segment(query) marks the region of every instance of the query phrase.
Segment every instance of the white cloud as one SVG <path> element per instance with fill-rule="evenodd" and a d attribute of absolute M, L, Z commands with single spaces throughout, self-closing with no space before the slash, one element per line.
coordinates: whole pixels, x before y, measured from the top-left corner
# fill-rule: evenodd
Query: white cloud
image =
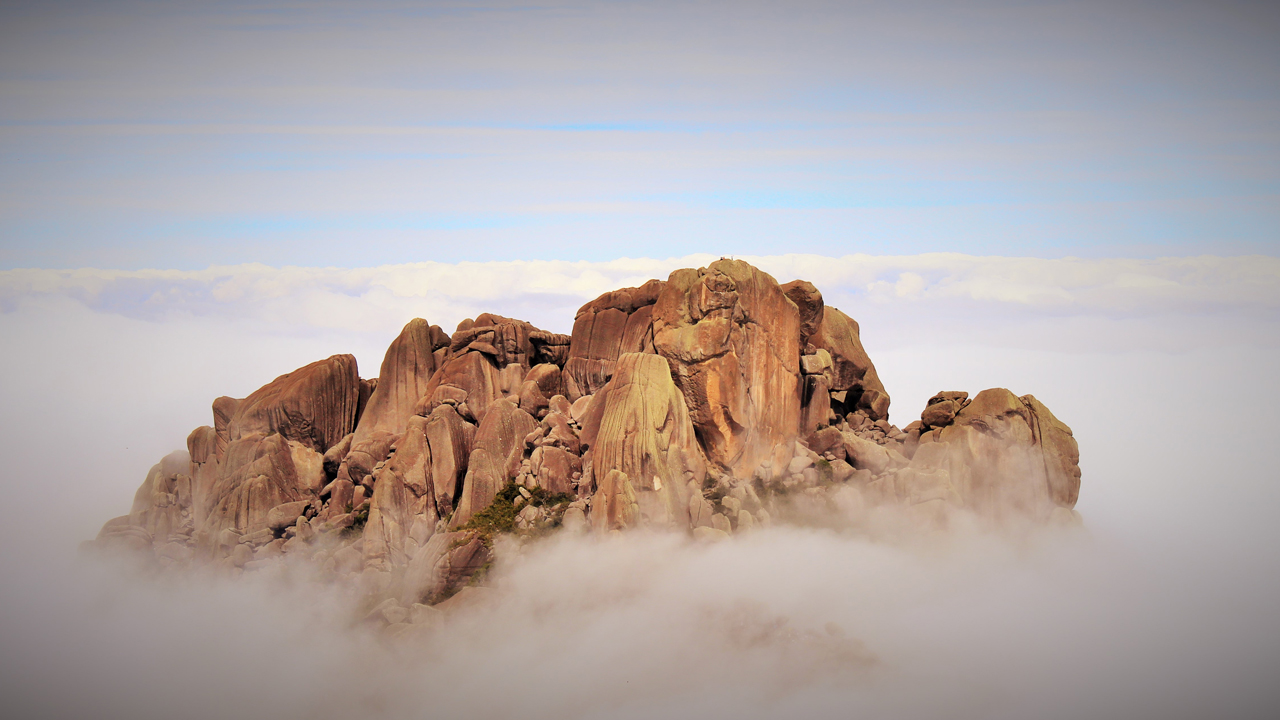
<path fill-rule="evenodd" d="M 606 262 L 522 261 L 451 264 L 432 262 L 362 268 L 270 267 L 258 264 L 207 268 L 203 270 L 11 270 L 0 272 L 0 307 L 9 312 L 26 303 L 66 297 L 98 312 L 155 320 L 187 316 L 250 320 L 297 334 L 313 329 L 388 335 L 413 316 L 422 316 L 449 329 L 462 319 L 486 311 L 524 318 L 548 329 L 567 333 L 577 307 L 606 291 L 666 276 L 675 268 L 703 266 L 716 258 L 707 254 L 668 259 L 624 258 Z M 772 273 L 781 282 L 804 277 L 820 287 L 829 303 L 865 317 L 963 306 L 990 316 L 1031 315 L 1128 317 L 1194 313 L 1272 315 L 1280 306 L 1280 259 L 1265 257 L 1211 257 L 1155 259 L 1053 259 L 984 257 L 954 254 L 927 254 L 910 256 L 844 256 L 788 255 L 744 258 Z"/>

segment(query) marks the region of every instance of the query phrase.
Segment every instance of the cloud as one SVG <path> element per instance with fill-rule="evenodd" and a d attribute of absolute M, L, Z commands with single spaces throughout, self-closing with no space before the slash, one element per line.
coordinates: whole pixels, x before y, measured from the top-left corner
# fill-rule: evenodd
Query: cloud
<path fill-rule="evenodd" d="M 667 276 L 676 268 L 706 266 L 715 256 L 695 255 L 669 259 L 625 258 L 604 262 L 526 261 L 442 263 L 431 262 L 363 268 L 273 267 L 257 264 L 182 270 L 0 270 L 0 308 L 9 313 L 23 306 L 63 298 L 96 312 L 152 321 L 199 318 L 250 322 L 288 334 L 335 331 L 389 337 L 409 318 L 419 315 L 450 330 L 461 320 L 487 311 L 526 319 L 546 329 L 568 333 L 577 307 L 607 291 Z M 772 273 L 781 283 L 800 277 L 817 284 L 829 304 L 844 309 L 863 322 L 907 314 L 953 318 L 966 313 L 993 319 L 1100 318 L 1116 323 L 1136 318 L 1197 315 L 1272 318 L 1280 307 L 1280 259 L 1262 256 L 1143 259 L 1051 259 L 991 257 L 939 253 L 908 256 L 851 255 L 838 258 L 798 254 L 743 258 Z"/>
<path fill-rule="evenodd" d="M 1274 371 L 1274 259 L 1052 260 L 945 255 L 829 258 L 795 255 L 752 259 L 782 280 L 805 276 L 862 322 L 864 339 L 892 397 L 894 422 L 905 425 L 936 390 L 1001 386 L 1037 396 L 1073 429 L 1081 448 L 1083 536 L 1050 533 L 1031 540 L 967 534 L 915 539 L 876 534 L 855 522 L 775 529 L 723 545 L 693 545 L 677 537 L 633 535 L 615 541 L 543 544 L 497 569 L 498 599 L 414 647 L 392 648 L 350 623 L 360 599 L 296 576 L 250 578 L 239 585 L 208 577 L 158 578 L 75 562 L 74 546 L 127 507 L 148 467 L 211 419 L 209 402 L 219 395 L 243 396 L 282 372 L 335 352 L 356 352 L 367 376 L 394 333 L 412 313 L 442 322 L 488 310 L 567 324 L 583 299 L 713 258 L 627 259 L 604 263 L 441 263 L 356 269 L 247 266 L 196 271 L 12 270 L 2 274 L 0 450 L 8 515 L 0 530 L 0 692 L 23 717 L 617 717 L 1010 717 L 1274 717 L 1279 568 L 1272 432 L 1280 421 L 1280 381 Z"/>

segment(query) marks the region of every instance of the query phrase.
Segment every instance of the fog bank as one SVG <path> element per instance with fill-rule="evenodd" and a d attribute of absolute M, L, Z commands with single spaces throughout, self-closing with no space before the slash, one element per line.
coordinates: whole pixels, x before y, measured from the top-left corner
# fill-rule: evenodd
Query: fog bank
<path fill-rule="evenodd" d="M 950 315 L 948 332 L 938 335 L 907 300 L 832 302 L 863 322 L 863 340 L 893 399 L 892 418 L 901 426 L 917 415 L 933 391 L 1000 386 L 1036 395 L 1073 429 L 1081 450 L 1083 530 L 997 536 L 963 529 L 931 536 L 875 531 L 860 517 L 825 526 L 777 527 L 710 546 L 641 532 L 601 541 L 564 538 L 533 546 L 516 562 L 498 564 L 493 596 L 414 643 L 394 645 L 359 624 L 360 598 L 297 575 L 258 574 L 233 582 L 206 576 L 154 576 L 77 557 L 74 546 L 127 507 L 147 469 L 209 419 L 209 403 L 219 394 L 242 396 L 281 373 L 335 352 L 356 352 L 364 375 L 372 374 L 391 335 L 300 323 L 286 336 L 271 322 L 216 312 L 133 315 L 67 297 L 24 294 L 0 316 L 0 330 L 8 340 L 2 384 L 3 488 L 14 510 L 0 527 L 0 690 L 15 717 L 653 717 L 887 717 L 1130 718 L 1273 717 L 1280 706 L 1273 670 L 1280 665 L 1280 629 L 1271 617 L 1280 602 L 1280 534 L 1272 516 L 1280 496 L 1270 444 L 1280 413 L 1273 311 L 1226 312 L 1214 338 L 1199 332 L 1204 306 L 1169 313 L 1105 305 L 1088 311 L 1044 309 Z M 1109 338 L 1091 345 L 1040 344 L 1022 333 L 1029 325 Z M 515 300 L 497 296 L 494 310 L 520 316 Z M 306 304 L 286 291 L 279 302 Z"/>

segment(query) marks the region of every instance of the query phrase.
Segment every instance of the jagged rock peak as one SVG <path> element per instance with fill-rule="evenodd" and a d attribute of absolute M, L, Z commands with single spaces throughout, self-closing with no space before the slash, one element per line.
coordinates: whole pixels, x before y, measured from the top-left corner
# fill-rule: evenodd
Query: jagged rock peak
<path fill-rule="evenodd" d="M 91 547 L 130 547 L 164 565 L 214 564 L 232 573 L 251 571 L 288 557 L 305 558 L 330 577 L 355 583 L 383 599 L 377 615 L 398 623 L 414 603 L 444 601 L 464 585 L 482 583 L 501 533 L 527 540 L 555 530 L 616 532 L 639 526 L 666 528 L 710 540 L 768 525 L 798 497 L 857 496 L 858 506 L 892 506 L 927 526 L 944 525 L 956 512 L 971 513 L 1001 524 L 1017 520 L 1074 522 L 1080 483 L 1078 447 L 1070 429 L 1033 396 L 1000 389 L 938 392 L 905 430 L 889 424 L 889 400 L 852 317 L 826 304 L 819 289 L 800 279 L 780 285 L 771 275 L 742 261 L 722 259 L 703 268 L 676 270 L 668 278 L 603 294 L 576 312 L 571 336 L 542 331 L 527 322 L 488 313 L 462 321 L 451 335 L 422 319 L 412 319 L 389 345 L 377 378 L 361 379 L 351 355 L 336 355 L 281 376 L 242 400 L 222 396 L 212 403 L 212 424 L 191 431 L 185 451 L 167 457 L 148 473 L 127 515 L 108 521 Z"/>

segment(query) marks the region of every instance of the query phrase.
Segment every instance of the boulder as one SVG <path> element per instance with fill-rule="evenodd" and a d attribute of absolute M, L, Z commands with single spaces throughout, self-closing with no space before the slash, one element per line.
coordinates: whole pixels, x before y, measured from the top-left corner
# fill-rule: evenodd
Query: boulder
<path fill-rule="evenodd" d="M 267 527 L 274 531 L 282 531 L 286 528 L 294 525 L 310 505 L 310 500 L 301 500 L 282 504 L 272 508 L 267 515 Z"/>
<path fill-rule="evenodd" d="M 951 481 L 965 505 L 996 520 L 1014 515 L 1047 518 L 1055 507 L 1072 508 L 1078 495 L 1079 482 L 1078 449 L 1070 430 L 1032 396 L 1017 397 L 1006 389 L 996 388 L 981 392 L 957 414 L 951 424 L 939 431 L 936 442 L 919 445 L 912 463 L 943 464 L 935 458 L 935 453 L 944 452 Z M 934 449 L 934 445 L 944 446 L 943 450 Z"/>
<path fill-rule="evenodd" d="M 338 477 L 349 480 L 356 485 L 371 485 L 373 470 L 390 455 L 392 448 L 399 439 L 400 435 L 380 430 L 367 435 L 358 445 L 353 437 L 351 448 L 339 466 Z"/>
<path fill-rule="evenodd" d="M 890 452 L 882 446 L 874 442 L 863 438 L 851 432 L 843 432 L 842 435 L 845 457 L 855 468 L 869 470 L 874 476 L 886 471 L 891 462 Z"/>
<path fill-rule="evenodd" d="M 789 443 L 797 436 L 801 417 L 800 344 L 799 311 L 772 277 L 742 261 L 720 260 L 701 270 L 679 270 L 671 274 L 653 309 L 653 334 L 656 351 L 669 361 L 709 461 L 745 478 L 780 444 Z"/>
<path fill-rule="evenodd" d="M 351 448 L 351 443 L 354 436 L 354 432 L 345 436 L 336 444 L 325 452 L 323 456 L 323 465 L 327 477 L 332 478 L 336 478 L 342 463 Z"/>
<path fill-rule="evenodd" d="M 449 404 L 459 408 L 465 405 L 476 422 L 481 422 L 490 404 L 503 396 L 500 390 L 498 367 L 492 358 L 482 353 L 471 351 L 465 351 L 447 358 L 440 369 L 431 379 L 422 398 L 415 411 L 419 415 L 429 416 L 440 404 Z"/>
<path fill-rule="evenodd" d="M 533 382 L 543 397 L 549 399 L 555 396 L 564 394 L 564 384 L 561 369 L 554 364 L 544 363 L 533 367 L 524 378 L 524 383 Z"/>
<path fill-rule="evenodd" d="M 968 392 L 944 391 L 936 394 L 928 401 L 926 407 L 922 413 L 920 422 L 924 427 L 939 428 L 950 424 L 964 405 L 968 404 Z"/>

